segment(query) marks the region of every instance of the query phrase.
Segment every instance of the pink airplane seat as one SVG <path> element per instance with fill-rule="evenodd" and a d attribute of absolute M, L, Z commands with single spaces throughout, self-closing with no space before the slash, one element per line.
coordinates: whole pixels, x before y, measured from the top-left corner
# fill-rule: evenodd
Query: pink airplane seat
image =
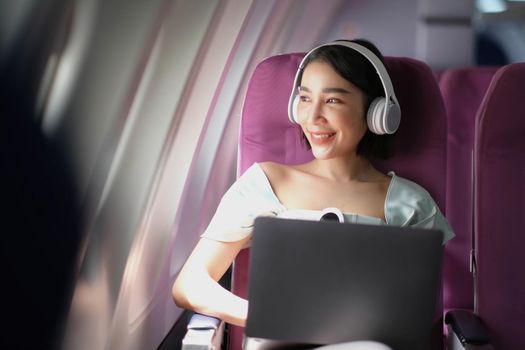
<path fill-rule="evenodd" d="M 446 166 L 446 117 L 445 110 L 438 86 L 431 70 L 427 65 L 415 59 L 386 57 L 386 65 L 393 83 L 402 111 L 402 120 L 394 140 L 396 155 L 388 160 L 374 163 L 380 170 L 387 171 L 394 170 L 396 174 L 419 183 L 429 191 L 443 212 L 445 212 Z M 249 83 L 242 111 L 239 142 L 238 175 L 242 174 L 247 168 L 255 162 L 271 161 L 292 164 L 308 161 L 314 157 L 301 141 L 301 132 L 299 127 L 290 123 L 287 113 L 288 100 L 297 68 L 304 54 L 286 54 L 267 58 L 256 67 Z M 232 289 L 235 294 L 245 298 L 247 293 L 249 250 L 245 249 L 239 254 L 234 263 Z M 239 327 L 233 327 L 230 331 L 230 349 L 241 349 L 243 329 Z M 442 318 L 436 324 L 435 330 L 436 338 L 434 343 L 437 349 L 442 349 Z M 442 306 L 440 302 L 438 313 L 442 313 Z"/>
<path fill-rule="evenodd" d="M 457 236 L 446 245 L 443 269 L 443 302 L 445 310 L 462 308 L 472 310 L 473 306 L 473 283 L 470 270 L 470 252 L 472 247 L 473 197 L 473 168 L 474 130 L 476 114 L 493 76 L 499 67 L 469 67 L 442 71 L 439 75 L 438 81 L 447 113 L 448 130 L 447 135 L 447 151 L 446 216 Z"/>
<path fill-rule="evenodd" d="M 474 157 L 475 201 L 474 221 L 475 253 L 474 285 L 475 295 L 474 313 L 463 310 L 449 312 L 446 316 L 446 321 L 454 332 L 449 332 L 450 349 L 493 349 L 516 350 L 525 348 L 525 256 L 522 251 L 525 243 L 525 107 L 523 100 L 525 89 L 525 63 L 518 63 L 505 66 L 499 69 L 494 76 L 476 118 Z"/>

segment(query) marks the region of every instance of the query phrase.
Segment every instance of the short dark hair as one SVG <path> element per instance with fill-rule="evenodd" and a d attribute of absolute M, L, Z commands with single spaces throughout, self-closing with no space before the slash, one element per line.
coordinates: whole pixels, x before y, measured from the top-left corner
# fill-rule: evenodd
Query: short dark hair
<path fill-rule="evenodd" d="M 378 97 L 385 96 L 384 89 L 376 70 L 370 61 L 360 53 L 351 48 L 339 45 L 331 45 L 327 46 L 322 46 L 314 51 L 306 58 L 304 68 L 313 61 L 321 61 L 330 64 L 338 74 L 351 83 L 361 89 L 365 96 L 364 117 L 366 120 L 366 113 L 372 101 Z M 392 142 L 392 135 L 388 134 L 382 135 L 378 135 L 373 133 L 368 129 L 360 141 L 357 148 L 356 154 L 368 158 L 387 159 L 393 155 Z M 364 39 L 356 39 L 352 40 L 345 40 L 363 46 L 371 51 L 384 63 L 383 56 L 377 47 L 369 41 Z M 302 136 L 306 143 L 308 148 L 312 149 L 305 135 L 301 130 Z"/>

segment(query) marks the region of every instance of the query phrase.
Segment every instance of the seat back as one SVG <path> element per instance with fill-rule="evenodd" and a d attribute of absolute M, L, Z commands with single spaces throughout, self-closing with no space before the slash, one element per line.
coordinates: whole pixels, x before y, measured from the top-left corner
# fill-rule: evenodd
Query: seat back
<path fill-rule="evenodd" d="M 477 272 L 476 285 L 477 299 L 476 308 L 478 314 L 489 329 L 491 340 L 496 349 L 516 350 L 525 348 L 525 275 L 523 267 L 525 263 L 525 256 L 522 251 L 525 244 L 525 107 L 523 101 L 525 86 L 525 63 L 517 63 L 503 67 L 496 72 L 481 106 L 476 122 L 475 157 L 476 198 L 475 215 L 475 229 Z"/>
<path fill-rule="evenodd" d="M 443 212 L 445 203 L 446 123 L 445 111 L 440 92 L 430 68 L 422 62 L 408 58 L 397 58 L 387 57 L 386 62 L 402 111 L 402 122 L 394 140 L 396 155 L 389 160 L 373 163 L 380 169 L 384 171 L 394 170 L 396 174 L 413 180 L 425 187 L 433 197 Z M 295 164 L 307 161 L 314 157 L 301 141 L 301 131 L 299 127 L 290 123 L 287 114 L 288 100 L 296 70 L 304 54 L 287 54 L 267 58 L 256 67 L 248 86 L 241 117 L 239 145 L 238 174 L 242 174 L 253 162 L 271 161 L 289 164 Z M 239 254 L 234 263 L 232 283 L 233 292 L 242 297 L 246 297 L 249 250 L 245 249 Z M 242 328 L 232 327 L 230 334 L 230 349 L 239 349 L 242 341 Z M 436 322 L 437 333 L 436 348 L 442 348 L 441 322 Z M 441 302 L 439 308 L 441 313 Z"/>
<path fill-rule="evenodd" d="M 470 253 L 472 245 L 473 201 L 473 170 L 474 128 L 477 111 L 487 90 L 491 80 L 498 67 L 470 67 L 469 68 L 449 69 L 440 73 L 438 80 L 447 113 L 447 153 L 446 210 L 445 214 L 455 233 L 456 237 L 446 245 L 443 268 L 443 302 L 445 311 L 459 308 L 473 310 L 473 286 L 472 275 L 470 271 Z"/>

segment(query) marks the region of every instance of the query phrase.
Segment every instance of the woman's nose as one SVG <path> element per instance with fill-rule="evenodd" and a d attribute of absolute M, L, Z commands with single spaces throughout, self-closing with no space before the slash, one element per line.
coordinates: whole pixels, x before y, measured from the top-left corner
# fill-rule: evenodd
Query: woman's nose
<path fill-rule="evenodd" d="M 322 103 L 321 103 L 317 101 L 312 101 L 312 102 L 309 109 L 308 108 L 307 114 L 308 120 L 314 123 L 324 120 L 324 115 Z"/>

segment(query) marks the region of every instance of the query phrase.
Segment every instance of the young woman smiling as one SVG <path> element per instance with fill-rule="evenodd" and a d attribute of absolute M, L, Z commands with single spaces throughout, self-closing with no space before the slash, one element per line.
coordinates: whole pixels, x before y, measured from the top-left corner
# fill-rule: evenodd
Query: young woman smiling
<path fill-rule="evenodd" d="M 302 218 L 322 213 L 327 208 L 333 208 L 344 222 L 437 228 L 445 233 L 445 241 L 453 237 L 452 230 L 427 191 L 420 186 L 391 172 L 386 175 L 375 168 L 369 160 L 375 158 L 388 158 L 392 153 L 389 140 L 399 123 L 399 109 L 393 93 L 381 54 L 375 46 L 366 40 L 333 42 L 316 48 L 306 55 L 297 74 L 290 104 L 290 119 L 301 126 L 306 147 L 310 147 L 315 159 L 304 164 L 288 165 L 269 162 L 253 164 L 232 186 L 224 196 L 212 220 L 185 264 L 173 286 L 173 295 L 177 305 L 201 313 L 217 317 L 232 324 L 244 326 L 249 302 L 220 287 L 217 282 L 229 267 L 239 251 L 249 245 L 254 218 L 263 214 L 289 218 Z M 387 114 L 392 114 L 389 120 L 382 120 Z"/>

